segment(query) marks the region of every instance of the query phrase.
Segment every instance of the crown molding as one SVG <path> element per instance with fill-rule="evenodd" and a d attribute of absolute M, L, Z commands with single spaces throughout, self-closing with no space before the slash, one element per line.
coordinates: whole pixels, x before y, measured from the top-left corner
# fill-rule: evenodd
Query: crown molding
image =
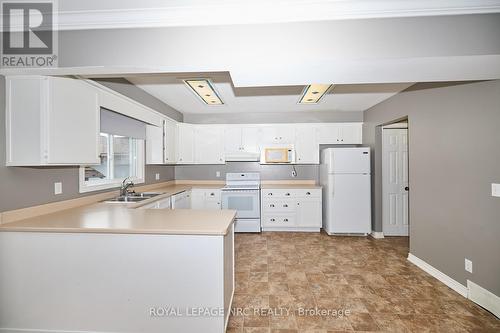
<path fill-rule="evenodd" d="M 172 27 L 246 24 L 261 24 L 295 22 L 356 19 L 410 17 L 452 15 L 500 13 L 500 0 L 418 0 L 412 1 L 390 0 L 351 0 L 347 1 L 331 0 L 287 0 L 278 2 L 266 1 L 242 2 L 216 2 L 204 1 L 199 5 L 152 8 L 109 9 L 103 10 L 98 9 L 75 11 L 61 9 L 57 16 L 58 26 L 57 30 L 73 30 Z"/>

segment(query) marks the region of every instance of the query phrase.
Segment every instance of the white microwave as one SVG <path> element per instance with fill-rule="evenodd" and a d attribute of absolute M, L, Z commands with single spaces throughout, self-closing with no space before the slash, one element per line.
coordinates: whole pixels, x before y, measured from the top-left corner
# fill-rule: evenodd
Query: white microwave
<path fill-rule="evenodd" d="M 263 164 L 271 164 L 290 163 L 294 163 L 295 159 L 295 152 L 293 147 L 270 147 L 262 149 L 261 162 Z"/>

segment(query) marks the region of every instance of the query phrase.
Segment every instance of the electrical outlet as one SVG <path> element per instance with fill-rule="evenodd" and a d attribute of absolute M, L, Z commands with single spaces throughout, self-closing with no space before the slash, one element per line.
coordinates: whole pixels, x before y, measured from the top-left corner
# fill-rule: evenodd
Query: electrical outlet
<path fill-rule="evenodd" d="M 157 180 L 161 179 L 160 178 L 160 174 L 158 173 L 156 173 L 155 178 Z"/>
<path fill-rule="evenodd" d="M 220 178 L 221 174 L 220 171 L 216 171 L 216 177 L 219 178 Z"/>
<path fill-rule="evenodd" d="M 54 185 L 54 193 L 55 195 L 62 194 L 62 182 L 55 182 Z"/>
<path fill-rule="evenodd" d="M 470 273 L 473 273 L 473 270 L 472 261 L 466 258 L 465 259 L 465 270 Z"/>
<path fill-rule="evenodd" d="M 500 197 L 500 184 L 496 184 L 494 182 L 492 185 L 492 196 L 495 197 Z"/>

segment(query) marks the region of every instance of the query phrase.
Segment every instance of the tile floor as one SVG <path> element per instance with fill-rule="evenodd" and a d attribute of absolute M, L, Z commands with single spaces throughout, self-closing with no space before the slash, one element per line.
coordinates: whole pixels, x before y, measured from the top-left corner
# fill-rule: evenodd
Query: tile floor
<path fill-rule="evenodd" d="M 263 233 L 259 234 L 237 234 L 235 242 L 236 252 L 236 285 L 233 303 L 233 315 L 230 319 L 227 332 L 252 333 L 320 333 L 350 331 L 419 332 L 500 332 L 500 321 L 488 312 L 459 295 L 406 260 L 408 252 L 408 241 L 406 237 L 388 238 L 380 240 L 357 237 L 332 237 L 325 234 L 295 233 Z M 324 313 L 310 312 L 315 309 L 324 311 Z"/>

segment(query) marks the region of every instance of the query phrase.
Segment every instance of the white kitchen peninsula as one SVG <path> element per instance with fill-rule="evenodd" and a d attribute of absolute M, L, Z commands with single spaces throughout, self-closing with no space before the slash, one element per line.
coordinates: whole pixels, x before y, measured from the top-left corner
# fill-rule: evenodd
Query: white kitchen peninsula
<path fill-rule="evenodd" d="M 127 209 L 120 205 L 94 204 L 0 225 L 0 332 L 22 331 L 27 332 L 203 332 L 223 333 L 229 316 L 234 287 L 234 252 L 233 223 L 235 212 L 226 210 L 171 210 Z"/>

